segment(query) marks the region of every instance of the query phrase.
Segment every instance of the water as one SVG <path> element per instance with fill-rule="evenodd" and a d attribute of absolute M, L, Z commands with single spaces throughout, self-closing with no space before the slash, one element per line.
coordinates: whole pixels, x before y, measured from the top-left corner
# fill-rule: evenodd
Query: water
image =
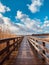
<path fill-rule="evenodd" d="M 49 36 L 36 36 L 34 37 L 41 38 L 47 38 Z"/>

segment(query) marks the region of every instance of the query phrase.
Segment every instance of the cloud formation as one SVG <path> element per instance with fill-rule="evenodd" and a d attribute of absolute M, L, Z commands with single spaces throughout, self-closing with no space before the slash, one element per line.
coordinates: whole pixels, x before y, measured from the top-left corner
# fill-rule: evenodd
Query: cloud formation
<path fill-rule="evenodd" d="M 16 20 L 20 20 L 19 26 L 20 24 L 21 26 L 25 31 L 27 34 L 27 32 L 30 33 L 46 33 L 47 32 L 48 34 L 49 30 L 49 21 L 47 16 L 46 15 L 43 22 L 45 23 L 42 23 L 40 19 L 35 18 L 33 19 L 29 18 L 29 16 L 25 14 L 21 13 L 23 12 L 18 10 L 17 12 L 16 19 Z M 22 25 L 22 23 L 23 23 L 23 24 Z"/>
<path fill-rule="evenodd" d="M 11 33 L 22 35 L 23 34 L 23 35 L 26 35 L 26 34 L 33 34 L 34 33 L 35 34 L 36 33 L 37 34 L 38 33 L 39 34 L 39 33 L 48 33 L 49 32 L 49 19 L 48 19 L 48 16 L 45 16 L 45 18 L 43 19 L 43 22 L 41 22 L 41 19 L 34 18 L 32 19 L 32 18 L 30 18 L 28 15 L 25 14 L 23 12 L 19 10 L 17 11 L 15 18 L 16 18 L 16 21 L 19 21 L 15 23 L 15 22 L 13 22 L 10 18 L 4 16 L 3 13 L 8 12 L 8 11 L 11 11 L 11 9 L 5 5 L 4 5 L 0 2 L 0 26 L 2 28 L 2 31 L 4 31 L 4 32 L 10 32 Z M 32 3 L 31 4 L 27 4 L 28 8 L 32 13 L 35 13 L 40 11 L 40 8 L 43 5 L 43 0 L 32 0 Z M 15 12 L 15 11 L 14 11 Z M 15 20 L 15 19 L 14 20 Z"/>
<path fill-rule="evenodd" d="M 37 32 L 41 32 L 41 27 L 40 27 L 40 24 L 41 24 L 40 19 L 37 19 L 35 18 L 35 19 L 30 19 L 28 15 L 22 13 L 21 11 L 18 10 L 17 12 L 16 19 L 17 19 L 21 21 L 21 23 L 18 24 L 24 23 L 22 25 L 24 25 L 22 26 L 25 29 L 25 31 L 29 33 L 29 32 L 33 32 L 34 33 L 36 32 L 37 33 Z M 38 31 L 37 31 L 38 28 Z M 24 27 L 23 26 L 24 26 Z"/>
<path fill-rule="evenodd" d="M 29 10 L 33 13 L 39 12 L 41 5 L 42 7 L 43 1 L 44 0 L 32 0 L 32 3 L 31 4 L 27 4 Z"/>
<path fill-rule="evenodd" d="M 33 19 L 30 18 L 30 19 L 28 15 L 22 13 L 22 11 L 19 11 L 19 10 L 17 11 L 17 15 L 15 16 L 16 20 L 21 21 L 18 23 L 16 22 L 16 23 L 13 23 L 10 18 L 4 16 L 0 13 L 0 26 L 2 28 L 2 31 L 4 31 L 4 32 L 10 32 L 10 33 L 18 34 L 19 35 L 33 34 L 34 33 L 35 34 L 35 33 L 48 33 L 49 32 L 49 20 L 48 17 L 46 15 L 44 19 L 44 23 L 43 24 L 41 23 L 41 20 L 36 18 Z M 42 25 L 41 24 L 42 24 Z"/>
<path fill-rule="evenodd" d="M 10 11 L 10 8 L 4 5 L 0 2 L 0 13 L 5 13 L 6 11 Z"/>
<path fill-rule="evenodd" d="M 16 26 L 15 26 L 14 22 L 13 24 L 10 18 L 3 16 L 0 12 L 0 27 L 1 27 L 3 32 L 8 32 L 13 33 L 17 34 L 15 33 L 20 29 Z"/>

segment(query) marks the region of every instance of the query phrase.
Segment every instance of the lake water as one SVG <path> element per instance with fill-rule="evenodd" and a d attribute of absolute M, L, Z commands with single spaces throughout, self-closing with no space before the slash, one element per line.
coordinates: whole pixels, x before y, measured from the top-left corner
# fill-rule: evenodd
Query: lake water
<path fill-rule="evenodd" d="M 47 38 L 47 36 L 36 36 L 34 37 L 41 38 Z"/>

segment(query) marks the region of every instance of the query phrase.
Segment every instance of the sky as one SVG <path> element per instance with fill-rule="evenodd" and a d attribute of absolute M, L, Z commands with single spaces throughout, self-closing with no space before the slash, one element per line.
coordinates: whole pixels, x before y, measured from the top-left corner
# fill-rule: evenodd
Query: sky
<path fill-rule="evenodd" d="M 12 33 L 20 35 L 24 34 L 22 35 L 31 34 L 38 34 L 45 33 L 49 33 L 49 0 L 0 0 L 0 27 L 1 27 L 3 31 L 7 31 L 7 30 Z"/>

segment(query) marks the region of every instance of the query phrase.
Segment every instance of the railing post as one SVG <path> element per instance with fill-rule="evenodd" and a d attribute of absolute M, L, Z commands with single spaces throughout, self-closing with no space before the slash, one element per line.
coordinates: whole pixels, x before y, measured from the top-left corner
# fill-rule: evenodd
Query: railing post
<path fill-rule="evenodd" d="M 15 39 L 13 40 L 14 44 L 14 51 L 15 49 Z"/>
<path fill-rule="evenodd" d="M 45 42 L 43 42 L 43 47 L 45 47 Z M 44 55 L 45 54 L 45 50 L 43 50 Z"/>
<path fill-rule="evenodd" d="M 43 47 L 45 47 L 45 42 L 43 42 Z M 45 51 L 46 50 L 43 50 L 43 54 L 46 54 Z M 42 59 L 45 61 L 45 58 Z"/>
<path fill-rule="evenodd" d="M 19 49 L 20 38 L 18 36 L 18 47 Z"/>
<path fill-rule="evenodd" d="M 17 50 L 18 48 L 18 36 L 17 38 Z"/>
<path fill-rule="evenodd" d="M 38 42 L 38 40 L 35 41 Z"/>
<path fill-rule="evenodd" d="M 10 49 L 9 48 L 9 44 L 10 46 L 9 41 L 7 41 L 7 54 L 9 54 Z M 9 59 L 9 55 L 8 58 L 6 59 Z"/>
<path fill-rule="evenodd" d="M 34 39 L 33 40 L 34 42 Z"/>

